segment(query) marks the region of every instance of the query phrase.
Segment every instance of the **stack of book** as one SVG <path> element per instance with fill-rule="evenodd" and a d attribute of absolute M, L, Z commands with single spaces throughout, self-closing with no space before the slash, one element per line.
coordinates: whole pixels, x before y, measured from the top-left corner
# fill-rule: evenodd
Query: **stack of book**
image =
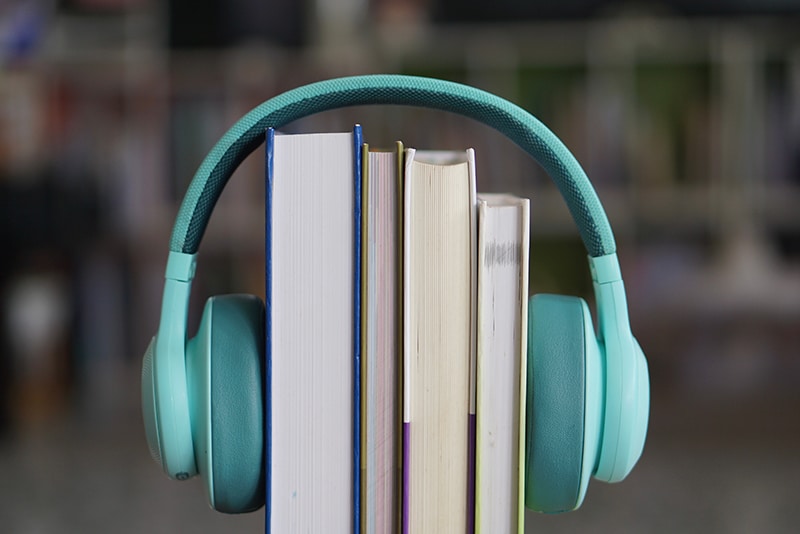
<path fill-rule="evenodd" d="M 353 132 L 285 135 L 267 131 L 266 274 L 267 532 L 417 533 L 422 532 L 523 532 L 522 484 L 528 279 L 529 201 L 510 195 L 476 195 L 475 151 L 423 151 L 397 145 L 388 151 L 371 150 L 357 125 Z"/>

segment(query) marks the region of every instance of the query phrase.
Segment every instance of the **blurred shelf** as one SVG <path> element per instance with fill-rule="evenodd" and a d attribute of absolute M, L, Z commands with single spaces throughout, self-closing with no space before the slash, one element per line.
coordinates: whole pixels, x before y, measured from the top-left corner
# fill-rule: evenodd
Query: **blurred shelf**
<path fill-rule="evenodd" d="M 763 228 L 767 231 L 786 230 L 800 234 L 800 186 L 781 186 L 762 191 L 758 201 L 743 201 L 739 191 L 713 186 L 666 186 L 649 188 L 645 190 L 606 186 L 597 188 L 598 196 L 611 220 L 612 226 L 618 235 L 643 234 L 672 232 L 675 236 L 696 233 L 717 235 L 725 232 L 719 213 L 720 208 L 756 204 L 750 208 L 758 212 Z M 515 193 L 531 199 L 532 213 L 532 231 L 534 235 L 552 235 L 575 234 L 577 230 L 560 193 L 550 184 L 517 187 Z"/>
<path fill-rule="evenodd" d="M 177 207 L 189 180 L 214 142 L 244 113 L 262 101 L 285 90 L 320 78 L 380 71 L 438 76 L 475 85 L 511 100 L 540 118 L 569 146 L 592 179 L 619 239 L 632 244 L 638 260 L 625 267 L 633 280 L 647 278 L 661 244 L 681 241 L 674 261 L 717 258 L 738 226 L 750 227 L 767 243 L 779 232 L 800 243 L 800 164 L 796 156 L 800 141 L 800 37 L 797 17 L 774 16 L 700 18 L 631 14 L 584 20 L 479 24 L 433 24 L 420 17 L 404 23 L 380 23 L 363 2 L 365 29 L 345 35 L 333 30 L 301 47 L 284 47 L 257 41 L 219 49 L 169 49 L 167 11 L 156 2 L 144 1 L 106 18 L 56 11 L 39 52 L 0 75 L 0 175 L 24 171 L 27 180 L 83 180 L 92 185 L 102 203 L 100 228 L 109 254 L 131 254 L 134 272 L 145 273 L 166 250 Z M 531 198 L 533 238 L 570 241 L 578 234 L 560 195 L 518 148 L 482 125 L 447 114 L 412 110 L 376 112 L 361 109 L 322 114 L 303 122 L 302 128 L 349 128 L 355 114 L 363 114 L 366 134 L 388 144 L 397 136 L 413 146 L 476 147 L 482 189 L 513 192 Z M 249 158 L 221 199 L 203 243 L 204 254 L 248 261 L 259 253 L 263 242 L 263 169 L 259 157 Z M 132 296 L 137 309 L 154 309 L 157 297 L 146 291 Z M 797 254 L 780 257 L 781 262 L 797 262 Z"/>

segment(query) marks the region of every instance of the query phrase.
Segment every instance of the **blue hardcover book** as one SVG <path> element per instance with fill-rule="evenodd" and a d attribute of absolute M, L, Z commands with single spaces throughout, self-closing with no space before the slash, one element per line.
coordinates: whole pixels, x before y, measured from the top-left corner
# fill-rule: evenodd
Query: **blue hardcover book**
<path fill-rule="evenodd" d="M 265 351 L 265 427 L 266 533 L 315 532 L 360 532 L 360 419 L 361 169 L 362 128 L 357 125 L 352 133 L 333 133 L 280 135 L 270 128 L 266 134 L 265 259 L 266 346 Z"/>

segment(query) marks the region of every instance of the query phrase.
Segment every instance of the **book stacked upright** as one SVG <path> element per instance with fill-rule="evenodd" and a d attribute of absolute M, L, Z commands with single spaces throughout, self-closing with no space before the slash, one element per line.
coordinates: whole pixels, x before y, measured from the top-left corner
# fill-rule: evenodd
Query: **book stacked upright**
<path fill-rule="evenodd" d="M 360 393 L 357 373 L 360 356 L 359 334 L 360 252 L 360 160 L 361 130 L 358 126 L 353 133 L 331 134 L 276 135 L 271 129 L 267 135 L 266 242 L 266 464 L 266 532 L 277 534 L 293 532 L 351 532 L 358 523 L 357 463 L 360 450 L 356 436 L 360 415 L 353 409 Z"/>
<path fill-rule="evenodd" d="M 472 520 L 471 480 L 474 475 L 470 453 L 474 439 L 471 416 L 474 412 L 471 390 L 471 378 L 474 360 L 475 248 L 475 167 L 474 150 L 459 153 L 417 152 L 410 148 L 406 154 L 404 239 L 404 461 L 403 532 L 462 532 L 471 530 Z"/>
<path fill-rule="evenodd" d="M 526 365 L 527 355 L 527 312 L 529 253 L 529 200 L 507 195 L 483 195 L 479 196 L 478 317 L 477 339 L 478 345 L 478 360 L 476 472 L 476 533 L 522 532 L 524 523 L 523 511 L 524 479 L 520 474 L 524 461 Z"/>
<path fill-rule="evenodd" d="M 361 522 L 363 532 L 395 532 L 400 524 L 401 468 L 402 442 L 401 438 L 402 358 L 402 232 L 403 146 L 399 141 L 393 151 L 370 151 L 368 145 L 364 143 L 362 159 L 363 163 L 362 304 L 361 412 L 362 416 L 361 437 Z"/>
<path fill-rule="evenodd" d="M 268 135 L 267 244 L 267 532 L 415 533 L 420 532 L 523 532 L 521 463 L 524 416 L 529 207 L 526 199 L 476 195 L 475 151 L 419 151 L 398 145 L 391 151 L 374 151 L 362 143 L 359 127 L 351 134 Z"/>

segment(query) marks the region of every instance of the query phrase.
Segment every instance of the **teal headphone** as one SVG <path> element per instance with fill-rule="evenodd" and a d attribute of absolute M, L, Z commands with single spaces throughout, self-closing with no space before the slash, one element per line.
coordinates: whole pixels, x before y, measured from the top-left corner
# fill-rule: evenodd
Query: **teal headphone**
<path fill-rule="evenodd" d="M 591 183 L 573 155 L 549 129 L 522 108 L 489 93 L 452 82 L 406 76 L 369 75 L 323 81 L 289 91 L 264 102 L 237 122 L 217 143 L 198 169 L 183 200 L 172 234 L 159 329 L 145 352 L 142 376 L 142 402 L 147 438 L 152 456 L 170 477 L 182 480 L 199 473 L 205 481 L 212 508 L 228 513 L 252 511 L 264 504 L 264 414 L 269 402 L 264 397 L 264 306 L 259 297 L 238 295 L 209 298 L 196 336 L 187 341 L 187 309 L 198 247 L 217 199 L 236 167 L 264 140 L 266 130 L 318 112 L 348 106 L 372 104 L 414 105 L 458 113 L 491 126 L 518 144 L 544 167 L 561 191 L 587 249 L 598 314 L 597 334 L 586 301 L 573 297 L 537 294 L 529 302 L 528 373 L 525 467 L 525 506 L 542 512 L 563 512 L 581 505 L 591 476 L 607 482 L 622 481 L 630 472 L 643 450 L 649 411 L 649 382 L 646 358 L 630 330 L 626 298 L 611 227 Z"/>

